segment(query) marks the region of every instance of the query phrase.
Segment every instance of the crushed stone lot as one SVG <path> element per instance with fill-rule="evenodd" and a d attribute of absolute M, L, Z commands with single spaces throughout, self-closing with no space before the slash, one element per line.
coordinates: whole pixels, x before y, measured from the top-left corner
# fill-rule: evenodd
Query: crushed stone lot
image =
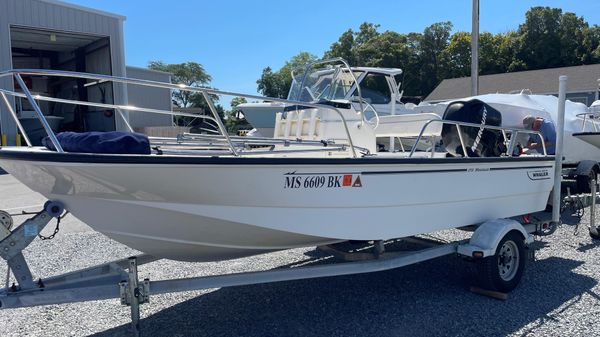
<path fill-rule="evenodd" d="M 237 287 L 151 296 L 150 303 L 141 306 L 142 335 L 147 336 L 489 336 L 600 336 L 600 241 L 593 241 L 588 234 L 589 208 L 587 208 L 576 236 L 574 223 L 562 225 L 552 236 L 539 238 L 535 262 L 529 262 L 520 285 L 503 301 L 481 296 L 470 292 L 472 265 L 455 256 L 449 256 L 395 270 L 368 274 Z M 129 309 L 115 300 L 110 300 L 29 308 L 1 310 L 0 336 L 129 336 Z M 93 231 L 69 214 L 55 239 L 43 241 L 37 240 L 24 252 L 36 277 L 45 277 L 130 256 L 137 252 Z M 327 262 L 328 256 L 311 248 L 286 251 L 217 263 L 187 263 L 162 260 L 140 266 L 140 278 L 148 277 L 153 280 L 271 269 Z M 44 203 L 43 198 L 18 183 L 9 175 L 0 175 L 0 210 Z M 465 236 L 461 231 L 445 231 L 435 235 L 449 240 Z M 3 287 L 7 267 L 3 263 L 0 267 Z M 50 233 L 55 226 L 51 222 L 44 231 Z M 595 217 L 600 222 L 599 211 Z"/>

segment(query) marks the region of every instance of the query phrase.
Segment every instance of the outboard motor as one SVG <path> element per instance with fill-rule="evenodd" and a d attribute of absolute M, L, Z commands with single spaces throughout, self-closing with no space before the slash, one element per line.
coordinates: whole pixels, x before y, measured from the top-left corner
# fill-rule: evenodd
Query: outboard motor
<path fill-rule="evenodd" d="M 498 130 L 485 129 L 481 127 L 471 127 L 461 126 L 462 136 L 468 157 L 497 157 L 506 151 L 502 132 Z M 500 126 L 502 122 L 501 113 L 497 110 L 477 99 L 466 101 L 460 101 L 454 102 L 448 105 L 444 113 L 443 119 L 476 124 L 496 126 Z M 446 149 L 449 153 L 455 156 L 464 156 L 463 151 L 457 129 L 455 125 L 448 124 L 444 124 L 442 131 L 442 139 Z"/>

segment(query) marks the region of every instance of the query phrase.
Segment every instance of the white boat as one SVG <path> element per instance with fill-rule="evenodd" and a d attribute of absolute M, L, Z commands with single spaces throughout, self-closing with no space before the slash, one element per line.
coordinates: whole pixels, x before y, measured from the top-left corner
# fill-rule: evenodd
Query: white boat
<path fill-rule="evenodd" d="M 527 115 L 543 118 L 557 123 L 557 114 L 558 98 L 551 95 L 539 95 L 520 93 L 522 94 L 489 94 L 469 97 L 431 105 L 422 105 L 418 107 L 419 112 L 427 112 L 438 113 L 451 103 L 476 99 L 486 103 L 502 114 L 502 127 L 515 128 L 523 127 L 522 121 Z M 600 148 L 590 145 L 577 136 L 580 132 L 592 133 L 596 130 L 600 130 L 597 120 L 589 117 L 592 112 L 585 104 L 567 100 L 565 107 L 564 142 L 564 164 L 574 164 L 590 158 L 600 161 Z M 527 136 L 523 134 L 518 141 L 523 145 L 527 144 Z"/>
<path fill-rule="evenodd" d="M 583 193 L 590 193 L 591 182 L 600 171 L 600 129 L 598 116 L 600 116 L 600 100 L 588 107 L 582 103 L 566 100 L 565 107 L 563 141 L 564 145 L 562 167 L 562 174 L 564 178 L 576 181 L 576 192 Z M 558 112 L 558 98 L 551 95 L 536 95 L 523 92 L 517 94 L 489 94 L 470 97 L 434 104 L 421 104 L 413 108 L 416 113 L 433 113 L 442 115 L 448 104 L 476 99 L 486 103 L 502 114 L 502 127 L 517 128 L 522 127 L 523 118 L 529 115 L 550 120 L 557 124 Z M 529 136 L 522 134 L 517 141 L 522 147 L 526 147 Z"/>
<path fill-rule="evenodd" d="M 230 137 L 224 132 L 219 136 L 184 134 L 175 139 L 152 138 L 152 154 L 108 154 L 63 152 L 61 144 L 49 128 L 49 138 L 58 152 L 36 147 L 3 147 L 0 151 L 0 166 L 30 188 L 49 199 L 63 203 L 66 209 L 96 230 L 135 249 L 158 257 L 191 261 L 214 261 L 297 247 L 321 245 L 348 240 L 379 240 L 404 237 L 540 211 L 545 208 L 553 183 L 554 157 L 545 155 L 512 156 L 514 143 L 509 141 L 520 134 L 536 132 L 495 126 L 493 108 L 479 101 L 446 107 L 445 120 L 437 118 L 409 121 L 422 125 L 416 140 L 428 135 L 441 137 L 446 145 L 447 152 L 378 152 L 376 144 L 378 123 L 367 119 L 362 110 L 356 110 L 351 101 L 325 100 L 321 104 L 273 99 L 287 105 L 303 104 L 308 107 L 278 118 L 274 127 L 289 136 L 281 139 Z M 1 76 L 65 76 L 193 91 L 205 94 L 231 94 L 215 90 L 98 75 L 36 70 L 6 71 Z M 407 130 L 382 127 L 387 138 L 404 134 Z M 122 109 L 144 110 L 136 107 L 111 105 L 120 116 Z M 221 132 L 225 130 L 216 111 L 212 111 Z M 2 90 L 2 94 L 21 96 L 18 92 Z M 258 96 L 235 94 L 252 99 L 265 99 Z M 153 113 L 185 114 L 153 110 Z M 36 97 L 37 100 L 54 100 L 48 97 Z M 89 104 L 84 102 L 70 101 L 74 104 Z M 460 120 L 467 114 L 470 120 Z"/>
<path fill-rule="evenodd" d="M 572 134 L 574 138 L 575 137 L 599 149 L 600 149 L 600 127 L 599 123 L 600 113 L 600 99 L 591 104 L 587 111 L 577 115 L 581 118 L 581 128 Z"/>
<path fill-rule="evenodd" d="M 295 69 L 291 71 L 292 83 L 287 98 L 288 100 L 317 103 L 321 100 L 343 100 L 352 101 L 356 109 L 363 108 L 372 118 L 374 113 L 381 116 L 410 113 L 400 101 L 402 95 L 400 89 L 402 70 L 397 68 L 355 67 L 350 68 L 346 65 L 331 66 L 339 59 L 314 62 L 301 69 Z M 274 137 L 274 127 L 277 113 L 285 114 L 291 111 L 302 109 L 302 105 L 297 105 L 271 101 L 239 104 L 236 108 L 242 112 L 247 120 L 264 137 Z M 364 107 L 356 102 L 359 95 L 363 100 Z M 352 69 L 351 73 L 348 69 Z"/>

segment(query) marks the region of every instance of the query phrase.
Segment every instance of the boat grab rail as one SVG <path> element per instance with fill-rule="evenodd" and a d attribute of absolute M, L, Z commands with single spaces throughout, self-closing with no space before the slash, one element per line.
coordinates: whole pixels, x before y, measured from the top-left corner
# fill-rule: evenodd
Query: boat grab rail
<path fill-rule="evenodd" d="M 457 131 L 463 152 L 464 157 L 468 157 L 467 147 L 463 139 L 461 127 L 473 127 L 481 129 L 479 130 L 487 129 L 501 131 L 506 144 L 507 141 L 507 132 L 511 133 L 510 141 L 506 151 L 506 155 L 512 155 L 516 144 L 516 139 L 519 133 L 534 135 L 538 136 L 541 140 L 544 157 L 548 155 L 545 142 L 541 132 L 532 130 L 513 128 L 506 128 L 484 124 L 480 124 L 457 121 L 438 119 L 431 119 L 425 123 L 416 139 L 415 143 L 412 147 L 409 157 L 412 157 L 415 152 L 418 145 L 421 140 L 426 129 L 432 124 L 436 122 L 449 125 L 456 125 Z"/>
<path fill-rule="evenodd" d="M 584 113 L 576 114 L 576 117 L 582 118 L 582 127 L 581 132 L 585 132 L 585 129 L 586 123 L 589 119 L 589 121 L 592 125 L 594 130 L 594 132 L 598 132 L 598 128 L 597 126 L 598 122 L 592 120 L 600 118 L 600 114 L 597 112 L 586 112 Z"/>
<path fill-rule="evenodd" d="M 11 115 L 25 139 L 28 146 L 33 146 L 6 97 L 7 94 L 16 97 L 23 97 L 27 99 L 34 109 L 38 118 L 56 149 L 60 153 L 64 152 L 53 131 L 35 100 L 40 100 L 61 103 L 115 109 L 122 119 L 127 120 L 120 110 L 134 111 L 209 119 L 216 122 L 220 132 L 229 145 L 231 153 L 235 156 L 239 156 L 223 123 L 218 113 L 210 95 L 225 96 L 235 96 L 250 99 L 260 100 L 307 106 L 312 108 L 332 110 L 340 117 L 353 158 L 358 157 L 346 120 L 339 108 L 327 105 L 247 94 L 202 87 L 194 87 L 181 84 L 174 84 L 141 79 L 134 79 L 116 76 L 57 70 L 35 69 L 13 69 L 11 70 L 0 71 L 0 79 L 12 76 L 18 83 L 23 93 L 4 89 L 0 89 L 0 93 Z M 22 79 L 22 75 L 31 76 L 50 76 L 83 79 L 168 89 L 201 93 L 205 99 L 213 116 L 212 117 L 204 115 L 181 112 L 144 108 L 128 105 L 89 102 L 76 100 L 61 99 L 39 95 L 33 96 Z M 131 126 L 127 123 L 128 128 L 132 131 Z"/>

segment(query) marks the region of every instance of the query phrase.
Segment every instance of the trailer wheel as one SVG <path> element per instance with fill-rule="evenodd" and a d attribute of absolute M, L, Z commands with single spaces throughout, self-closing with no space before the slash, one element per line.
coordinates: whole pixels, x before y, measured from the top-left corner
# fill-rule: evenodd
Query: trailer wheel
<path fill-rule="evenodd" d="M 505 235 L 497 246 L 495 255 L 486 257 L 479 261 L 477 267 L 480 286 L 487 289 L 506 293 L 516 288 L 521 278 L 524 271 L 526 256 L 524 240 L 521 234 L 515 231 L 511 231 Z"/>
<path fill-rule="evenodd" d="M 589 230 L 589 234 L 591 238 L 596 240 L 600 240 L 600 228 L 598 228 L 597 227 L 596 232 L 592 231 L 591 227 Z"/>
<path fill-rule="evenodd" d="M 598 169 L 594 166 L 585 174 L 577 175 L 576 179 L 577 191 L 580 193 L 589 193 L 591 192 L 591 188 L 592 180 L 595 180 L 598 173 Z"/>

